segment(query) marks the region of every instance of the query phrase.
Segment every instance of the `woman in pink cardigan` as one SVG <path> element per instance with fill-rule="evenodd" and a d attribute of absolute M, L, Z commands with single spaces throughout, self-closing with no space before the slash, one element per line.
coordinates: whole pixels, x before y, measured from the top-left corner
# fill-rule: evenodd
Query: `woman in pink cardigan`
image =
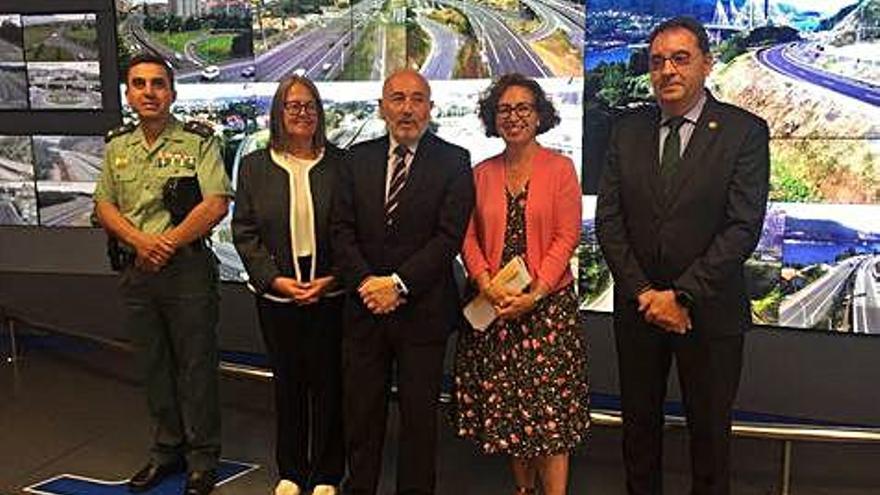
<path fill-rule="evenodd" d="M 509 454 L 517 495 L 533 494 L 538 478 L 544 495 L 563 495 L 567 489 L 569 451 L 583 440 L 589 423 L 586 377 L 586 348 L 580 331 L 570 260 L 579 241 L 581 220 L 581 193 L 571 159 L 541 146 L 535 137 L 557 125 L 560 119 L 541 87 L 533 80 L 518 74 L 508 74 L 495 81 L 479 101 L 479 113 L 489 137 L 501 136 L 506 145 L 504 152 L 483 162 L 475 167 L 476 205 L 464 240 L 463 257 L 470 277 L 494 307 L 499 318 L 485 330 L 462 331 L 456 353 L 456 424 L 459 435 L 476 440 L 484 452 Z M 510 292 L 491 284 L 492 277 L 510 260 L 518 255 L 524 260 L 533 281 L 524 291 Z"/>

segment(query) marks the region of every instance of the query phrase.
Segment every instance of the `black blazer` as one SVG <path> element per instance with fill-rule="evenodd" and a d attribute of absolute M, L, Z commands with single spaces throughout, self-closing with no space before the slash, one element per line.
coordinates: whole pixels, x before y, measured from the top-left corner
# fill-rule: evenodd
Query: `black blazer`
<path fill-rule="evenodd" d="M 244 157 L 239 168 L 232 225 L 234 244 L 245 265 L 251 283 L 259 294 L 270 290 L 272 280 L 277 276 L 293 277 L 295 273 L 292 263 L 290 221 L 290 195 L 289 178 L 287 172 L 273 163 L 268 148 L 251 153 Z M 332 257 L 330 226 L 330 215 L 338 171 L 346 158 L 345 152 L 328 143 L 322 158 L 309 172 L 309 180 L 313 202 L 316 250 L 316 277 L 336 275 Z"/>
<path fill-rule="evenodd" d="M 407 328 L 403 333 L 412 341 L 434 342 L 446 339 L 459 310 L 457 293 L 453 279 L 453 261 L 461 247 L 465 230 L 474 204 L 475 194 L 469 152 L 427 132 L 420 141 L 410 167 L 409 176 L 399 199 L 395 222 L 390 226 L 386 225 L 384 211 L 386 173 L 389 147 L 388 136 L 355 145 L 350 152 L 350 159 L 342 169 L 334 207 L 332 225 L 335 259 L 340 268 L 341 278 L 350 293 L 345 310 L 345 332 L 350 336 L 372 331 L 374 325 L 389 325 Z M 354 291 L 368 275 L 389 275 L 396 272 L 410 291 L 404 304 L 388 316 L 373 316 Z"/>
<path fill-rule="evenodd" d="M 760 237 L 769 189 L 769 130 L 764 120 L 744 110 L 718 101 L 709 96 L 668 192 L 664 194 L 663 182 L 659 174 L 659 132 L 661 113 L 655 106 L 621 118 L 613 132 L 597 201 L 596 222 L 597 236 L 615 281 L 615 321 L 641 317 L 637 314 L 636 294 L 645 286 L 685 290 L 695 298 L 691 314 L 695 330 L 717 335 L 736 334 L 751 327 L 750 310 L 746 289 L 743 265 L 754 249 Z"/>

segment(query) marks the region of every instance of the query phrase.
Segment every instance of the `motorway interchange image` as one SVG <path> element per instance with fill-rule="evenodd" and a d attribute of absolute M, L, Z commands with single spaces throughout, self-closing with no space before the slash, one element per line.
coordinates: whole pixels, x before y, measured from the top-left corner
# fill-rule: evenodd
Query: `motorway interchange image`
<path fill-rule="evenodd" d="M 142 0 L 117 0 L 119 34 L 127 53 L 149 50 L 164 54 L 177 69 L 180 82 L 277 81 L 290 74 L 304 75 L 314 80 L 381 80 L 394 70 L 405 66 L 417 68 L 430 79 L 487 78 L 514 71 L 535 77 L 580 77 L 583 73 L 584 3 L 565 0 L 413 0 L 361 0 L 353 2 L 330 0 L 262 0 L 251 3 L 241 0 L 196 0 L 175 2 Z M 245 50 L 245 42 L 252 42 L 252 52 Z"/>
<path fill-rule="evenodd" d="M 625 2 L 609 0 L 590 0 L 585 55 L 587 88 L 595 88 L 585 98 L 592 112 L 609 116 L 651 101 L 646 55 L 648 33 L 659 20 L 675 14 L 692 14 L 705 23 L 712 42 L 711 49 L 715 64 L 707 84 L 717 98 L 748 109 L 766 119 L 771 130 L 772 148 L 771 200 L 782 202 L 880 203 L 880 84 L 880 3 L 876 0 L 698 0 L 688 3 L 671 0 L 654 1 L 654 10 L 622 7 Z"/>
<path fill-rule="evenodd" d="M 23 49 L 27 68 L 29 101 L 31 109 L 101 109 L 102 103 L 96 21 L 95 14 L 54 14 L 50 15 L 29 15 L 21 16 L 23 31 Z"/>

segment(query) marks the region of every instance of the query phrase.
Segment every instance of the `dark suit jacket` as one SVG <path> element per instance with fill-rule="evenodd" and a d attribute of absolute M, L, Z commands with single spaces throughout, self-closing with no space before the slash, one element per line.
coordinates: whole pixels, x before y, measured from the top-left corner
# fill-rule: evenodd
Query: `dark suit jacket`
<path fill-rule="evenodd" d="M 619 323 L 642 317 L 637 313 L 636 294 L 645 287 L 682 289 L 695 298 L 691 316 L 696 331 L 715 335 L 736 334 L 750 327 L 751 323 L 743 269 L 744 263 L 756 246 L 761 233 L 769 186 L 769 132 L 765 121 L 739 108 L 718 102 L 710 94 L 667 194 L 659 173 L 659 130 L 661 114 L 655 106 L 621 118 L 613 132 L 597 201 L 596 225 L 599 241 L 615 280 L 615 321 Z"/>
<path fill-rule="evenodd" d="M 260 294 L 270 290 L 272 280 L 279 276 L 293 277 L 295 272 L 292 263 L 290 229 L 290 197 L 289 178 L 287 172 L 273 163 L 269 151 L 265 149 L 256 151 L 245 156 L 239 169 L 232 226 L 235 246 L 246 267 L 251 283 Z M 316 277 L 335 275 L 331 246 L 330 215 L 338 171 L 345 159 L 345 152 L 328 143 L 325 148 L 324 157 L 308 172 L 313 204 L 316 246 Z"/>
<path fill-rule="evenodd" d="M 389 325 L 405 328 L 406 338 L 414 342 L 436 342 L 446 339 L 458 312 L 458 298 L 453 278 L 453 260 L 461 248 L 464 234 L 474 203 L 475 194 L 469 153 L 464 149 L 446 142 L 429 132 L 421 139 L 410 166 L 410 171 L 398 204 L 395 223 L 386 226 L 384 210 L 386 174 L 389 145 L 388 136 L 356 145 L 351 150 L 350 159 L 340 173 L 340 182 L 335 201 L 332 225 L 335 259 L 340 268 L 343 282 L 350 293 L 345 311 L 345 332 L 350 338 L 374 330 L 375 325 Z M 354 291 L 368 275 L 388 275 L 397 272 L 409 291 L 406 303 L 389 315 L 378 317 L 369 312 Z"/>

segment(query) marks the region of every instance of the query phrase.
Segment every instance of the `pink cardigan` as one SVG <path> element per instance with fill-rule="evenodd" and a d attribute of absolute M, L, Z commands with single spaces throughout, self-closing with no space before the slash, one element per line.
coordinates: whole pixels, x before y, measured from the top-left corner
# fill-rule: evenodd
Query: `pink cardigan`
<path fill-rule="evenodd" d="M 526 263 L 533 278 L 541 282 L 555 292 L 573 282 L 569 261 L 580 239 L 581 219 L 581 194 L 573 163 L 569 158 L 542 147 L 534 157 L 532 174 L 529 180 L 526 209 Z M 476 204 L 465 236 L 462 255 L 468 272 L 473 279 L 487 270 L 492 276 L 500 269 L 506 224 L 505 167 L 503 155 L 497 155 L 482 162 L 475 167 Z"/>

